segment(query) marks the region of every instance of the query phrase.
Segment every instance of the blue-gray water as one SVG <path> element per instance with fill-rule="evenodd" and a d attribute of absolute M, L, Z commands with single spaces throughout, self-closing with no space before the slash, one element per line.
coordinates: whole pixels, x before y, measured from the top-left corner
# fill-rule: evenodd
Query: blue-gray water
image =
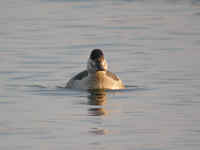
<path fill-rule="evenodd" d="M 200 41 L 200 0 L 194 0 L 66 0 L 0 0 L 0 7 L 0 139 L 0 150 L 76 150 L 80 149 L 89 150 L 122 150 L 200 150 Z M 85 68 L 90 51 L 95 48 L 103 49 L 111 71 L 116 73 L 123 81 L 128 88 L 124 91 L 107 91 L 99 95 L 83 91 L 77 91 L 60 88 L 65 85 L 68 79 Z"/>

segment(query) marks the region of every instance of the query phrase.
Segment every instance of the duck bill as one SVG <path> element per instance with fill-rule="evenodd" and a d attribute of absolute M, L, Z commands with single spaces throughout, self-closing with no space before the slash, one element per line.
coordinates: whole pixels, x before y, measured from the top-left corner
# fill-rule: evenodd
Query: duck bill
<path fill-rule="evenodd" d="M 99 63 L 96 65 L 96 70 L 99 71 L 105 71 L 105 69 L 103 65 Z"/>

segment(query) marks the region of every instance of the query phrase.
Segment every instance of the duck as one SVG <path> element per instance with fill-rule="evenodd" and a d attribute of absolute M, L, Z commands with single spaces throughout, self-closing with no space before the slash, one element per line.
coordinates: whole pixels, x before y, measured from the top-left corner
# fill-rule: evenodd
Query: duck
<path fill-rule="evenodd" d="M 77 74 L 68 81 L 66 85 L 66 88 L 79 89 L 90 90 L 109 89 L 111 90 L 124 89 L 125 87 L 122 81 L 118 76 L 108 70 L 108 68 L 107 61 L 105 60 L 103 51 L 100 49 L 93 49 L 91 52 L 87 62 L 87 68 L 81 72 Z"/>

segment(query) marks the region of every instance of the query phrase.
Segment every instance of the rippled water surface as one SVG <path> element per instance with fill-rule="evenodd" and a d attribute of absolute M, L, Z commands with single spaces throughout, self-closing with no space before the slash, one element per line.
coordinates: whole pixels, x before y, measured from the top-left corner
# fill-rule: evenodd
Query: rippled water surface
<path fill-rule="evenodd" d="M 0 5 L 0 136 L 0 149 L 5 150 L 67 150 L 87 149 L 96 150 L 186 150 L 200 150 L 200 41 L 200 0 L 104 0 L 100 1 L 94 0 L 1 0 Z M 62 88 L 73 75 L 85 69 L 88 56 L 90 51 L 95 48 L 103 49 L 111 71 L 116 73 L 123 81 L 128 89 L 116 91 L 79 91 Z"/>

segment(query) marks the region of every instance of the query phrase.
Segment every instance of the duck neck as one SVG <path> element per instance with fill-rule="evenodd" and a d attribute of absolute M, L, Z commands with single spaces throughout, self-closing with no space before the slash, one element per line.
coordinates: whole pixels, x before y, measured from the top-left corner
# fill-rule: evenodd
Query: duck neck
<path fill-rule="evenodd" d="M 90 72 L 88 73 L 89 77 L 93 78 L 97 78 L 102 77 L 106 74 L 106 71 L 97 71 L 95 72 Z"/>

